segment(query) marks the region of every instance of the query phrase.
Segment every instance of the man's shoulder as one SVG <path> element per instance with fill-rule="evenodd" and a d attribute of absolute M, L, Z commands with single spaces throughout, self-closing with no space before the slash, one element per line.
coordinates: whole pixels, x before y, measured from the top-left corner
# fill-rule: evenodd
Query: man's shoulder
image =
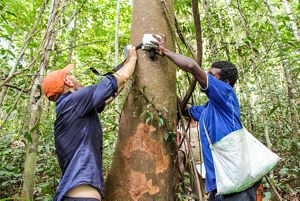
<path fill-rule="evenodd" d="M 76 101 L 74 101 L 74 98 L 72 96 L 73 93 L 69 92 L 71 93 L 61 99 L 56 105 L 56 106 L 55 110 L 56 114 L 57 117 L 62 115 L 63 114 L 65 115 L 69 113 L 74 111 L 73 109 L 76 105 Z"/>
<path fill-rule="evenodd" d="M 73 92 L 69 92 L 65 94 L 61 95 L 64 97 L 59 101 L 61 102 L 58 102 L 57 106 L 64 105 L 72 103 L 75 103 L 79 101 L 84 97 L 88 96 L 92 88 L 96 86 L 94 85 L 89 85 L 91 86 L 86 86 L 77 90 Z"/>
<path fill-rule="evenodd" d="M 229 91 L 233 91 L 233 90 L 232 86 L 228 83 L 224 81 L 220 80 L 219 80 L 213 76 L 209 74 L 208 75 L 208 86 L 212 86 L 217 88 L 220 89 L 224 89 Z"/>

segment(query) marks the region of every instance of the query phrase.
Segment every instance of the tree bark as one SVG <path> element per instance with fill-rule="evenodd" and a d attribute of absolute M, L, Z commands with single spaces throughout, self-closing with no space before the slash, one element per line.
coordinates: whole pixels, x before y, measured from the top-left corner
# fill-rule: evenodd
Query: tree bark
<path fill-rule="evenodd" d="M 72 33 L 71 33 L 72 35 L 69 43 L 69 47 L 72 47 L 69 49 L 68 56 L 66 61 L 66 65 L 70 64 L 72 61 L 73 56 L 75 47 L 76 46 L 77 34 L 77 16 L 75 12 L 74 16 L 75 14 L 73 21 L 72 29 Z"/>
<path fill-rule="evenodd" d="M 46 72 L 49 63 L 50 57 L 50 52 L 52 49 L 55 42 L 55 33 L 54 29 L 59 17 L 59 11 L 61 4 L 61 0 L 53 0 L 48 22 L 48 25 L 43 38 L 41 48 L 42 46 L 42 51 L 41 60 L 39 66 L 39 72 L 34 81 L 33 86 L 31 90 L 30 101 L 30 114 L 31 114 L 29 127 L 31 134 L 32 140 L 27 142 L 27 152 L 25 161 L 24 165 L 23 180 L 22 195 L 22 199 L 29 200 L 33 200 L 34 184 L 35 176 L 36 160 L 38 148 L 38 143 L 40 131 L 38 125 L 41 117 L 42 105 L 41 82 Z"/>
<path fill-rule="evenodd" d="M 288 1 L 286 0 L 282 0 L 283 3 L 285 8 L 286 13 L 289 17 L 290 19 L 290 23 L 292 27 L 293 32 L 296 40 L 299 41 L 300 41 L 300 34 L 295 20 L 291 9 Z"/>
<path fill-rule="evenodd" d="M 174 141 L 169 138 L 174 135 L 176 114 L 176 69 L 173 63 L 164 57 L 158 56 L 157 60 L 153 61 L 149 59 L 148 52 L 139 49 L 138 54 L 138 61 L 133 83 L 121 114 L 118 140 L 115 155 L 110 173 L 107 180 L 106 187 L 106 200 L 132 200 L 136 201 L 141 200 L 155 200 L 174 201 L 176 196 L 175 187 L 177 183 L 178 173 L 174 163 L 177 152 Z M 135 0 L 133 3 L 133 11 L 131 31 L 131 43 L 134 45 L 140 44 L 144 33 L 163 33 L 167 38 L 168 47 L 173 50 L 175 49 L 174 42 L 171 31 L 166 18 L 168 16 L 163 16 L 163 4 L 159 1 L 153 1 Z M 165 2 L 168 10 L 173 14 L 173 0 L 166 0 Z M 163 120 L 163 126 L 158 125 L 162 118 Z M 148 124 L 145 123 L 145 119 L 148 119 Z M 150 120 L 153 114 L 153 121 Z"/>
<path fill-rule="evenodd" d="M 201 23 L 199 9 L 198 0 L 192 0 L 192 3 L 194 23 L 196 31 L 196 35 L 197 49 L 196 60 L 200 67 L 202 68 L 202 67 L 203 47 Z M 195 166 L 195 164 L 193 164 L 194 166 L 194 170 L 196 182 L 194 182 L 195 188 L 197 189 L 196 191 L 198 194 L 198 198 L 200 201 L 205 200 L 205 181 L 199 175 Z M 195 78 L 193 77 L 191 86 L 190 87 L 188 91 L 189 91 L 193 92 L 195 88 L 197 82 Z M 183 100 L 183 101 L 187 101 L 188 101 L 192 93 L 190 94 L 187 93 Z M 181 106 L 182 110 L 186 104 L 187 102 L 183 104 L 185 104 L 185 105 Z M 200 149 L 202 149 L 201 146 Z"/>

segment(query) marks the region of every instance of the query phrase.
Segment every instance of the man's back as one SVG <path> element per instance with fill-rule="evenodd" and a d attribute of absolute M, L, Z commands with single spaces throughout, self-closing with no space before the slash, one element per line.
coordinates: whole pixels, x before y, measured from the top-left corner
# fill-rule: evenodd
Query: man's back
<path fill-rule="evenodd" d="M 55 142 L 58 159 L 62 171 L 62 175 L 54 200 L 61 200 L 69 190 L 79 185 L 85 184 L 95 187 L 103 196 L 104 192 L 104 180 L 102 172 L 102 143 L 103 137 L 101 125 L 98 116 L 97 112 L 100 112 L 104 109 L 106 97 L 110 97 L 116 90 L 116 82 L 112 83 L 112 79 L 106 78 L 97 85 L 82 88 L 73 93 L 69 92 L 60 96 L 56 103 L 56 110 L 57 118 L 55 124 Z"/>

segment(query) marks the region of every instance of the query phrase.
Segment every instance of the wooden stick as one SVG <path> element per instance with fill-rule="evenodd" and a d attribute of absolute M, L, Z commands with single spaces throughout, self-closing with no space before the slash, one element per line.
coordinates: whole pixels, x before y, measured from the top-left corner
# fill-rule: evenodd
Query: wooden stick
<path fill-rule="evenodd" d="M 281 201 L 283 201 L 283 199 L 278 192 L 275 185 L 274 184 L 269 177 L 270 176 L 265 176 L 266 179 L 269 184 L 274 192 L 275 192 L 276 195 L 278 200 Z"/>

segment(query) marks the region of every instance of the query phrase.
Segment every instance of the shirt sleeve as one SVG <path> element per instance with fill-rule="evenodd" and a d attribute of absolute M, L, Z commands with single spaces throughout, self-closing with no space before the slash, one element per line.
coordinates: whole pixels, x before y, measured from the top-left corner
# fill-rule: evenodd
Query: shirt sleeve
<path fill-rule="evenodd" d="M 105 102 L 103 103 L 96 108 L 97 113 L 101 113 L 105 108 L 106 107 L 106 103 Z"/>
<path fill-rule="evenodd" d="M 82 88 L 72 94 L 72 100 L 77 103 L 76 106 L 76 111 L 80 114 L 84 114 L 91 111 L 92 110 L 97 110 L 95 111 L 100 112 L 104 109 L 105 105 L 105 101 L 115 94 L 118 90 L 116 78 L 112 75 L 107 75 L 105 79 L 101 80 L 98 84 Z"/>
<path fill-rule="evenodd" d="M 208 83 L 207 89 L 203 92 L 205 92 L 209 100 L 210 101 L 217 106 L 223 107 L 229 99 L 230 97 L 230 95 L 233 89 L 229 84 L 223 81 L 217 79 L 213 76 L 209 74 L 208 75 Z"/>
<path fill-rule="evenodd" d="M 190 115 L 194 120 L 198 122 L 200 118 L 202 112 L 204 108 L 204 106 L 193 106 L 188 110 Z"/>

